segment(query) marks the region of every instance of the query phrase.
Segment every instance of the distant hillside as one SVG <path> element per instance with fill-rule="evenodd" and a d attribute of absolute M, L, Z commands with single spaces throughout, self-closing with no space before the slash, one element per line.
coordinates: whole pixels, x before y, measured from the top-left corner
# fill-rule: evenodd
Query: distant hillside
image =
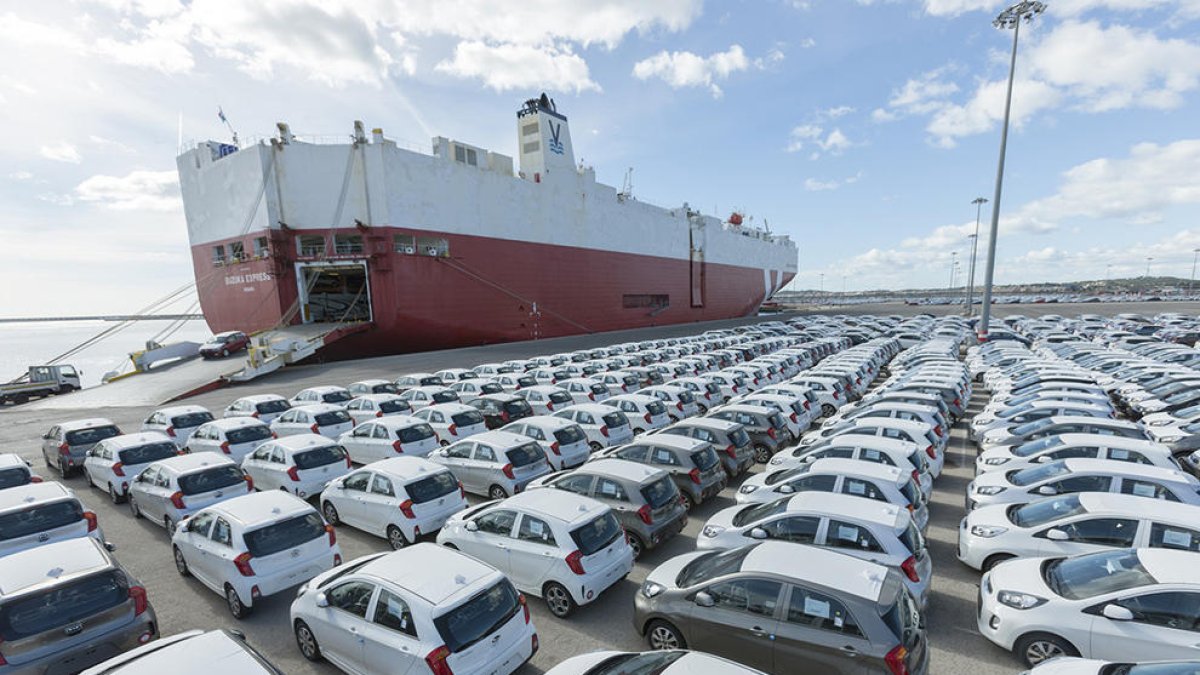
<path fill-rule="evenodd" d="M 1141 294 L 1174 295 L 1188 291 L 1189 279 L 1171 276 L 1163 276 L 1056 283 L 1038 283 L 997 285 L 993 287 L 993 295 L 1051 295 L 1070 294 L 1093 295 L 1124 294 Z M 804 289 L 784 291 L 776 294 L 773 299 L 780 302 L 807 299 L 817 295 L 822 297 L 898 299 L 941 297 L 962 297 L 966 291 L 965 285 L 952 288 L 927 288 L 896 290 L 868 290 L 843 293 L 834 291 L 820 291 L 816 289 Z M 982 292 L 982 284 L 976 284 L 975 291 L 977 298 Z"/>

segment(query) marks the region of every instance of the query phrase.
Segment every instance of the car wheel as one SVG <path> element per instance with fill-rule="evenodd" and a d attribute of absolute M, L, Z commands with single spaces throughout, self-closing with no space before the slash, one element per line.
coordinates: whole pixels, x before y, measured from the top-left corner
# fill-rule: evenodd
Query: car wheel
<path fill-rule="evenodd" d="M 687 492 L 683 492 L 682 495 L 684 502 L 685 510 L 690 511 L 694 508 L 697 504 L 693 497 Z"/>
<path fill-rule="evenodd" d="M 634 435 L 639 435 L 639 436 L 645 433 L 645 430 L 641 428 L 634 428 L 633 431 Z"/>
<path fill-rule="evenodd" d="M 440 442 L 440 447 L 448 447 L 450 442 L 443 440 L 441 441 Z"/>
<path fill-rule="evenodd" d="M 550 582 L 543 588 L 543 598 L 552 614 L 561 619 L 567 618 L 576 608 L 576 604 L 574 600 L 567 589 L 560 584 L 554 582 Z"/>
<path fill-rule="evenodd" d="M 131 514 L 134 519 L 138 519 L 142 518 L 142 514 L 139 507 L 131 494 L 128 500 L 128 502 Z"/>
<path fill-rule="evenodd" d="M 590 442 L 589 445 L 592 452 L 598 452 L 603 450 L 604 446 L 597 442 Z"/>
<path fill-rule="evenodd" d="M 1035 633 L 1019 637 L 1014 646 L 1014 653 L 1022 662 L 1031 667 L 1053 658 L 1067 656 L 1079 656 L 1079 652 L 1067 641 L 1057 636 L 1046 633 Z"/>
<path fill-rule="evenodd" d="M 647 641 L 652 650 L 675 650 L 686 649 L 686 643 L 682 635 L 676 627 L 669 623 L 661 620 L 655 620 L 649 626 L 647 632 Z"/>
<path fill-rule="evenodd" d="M 628 542 L 633 554 L 635 560 L 639 559 L 645 550 L 645 546 L 640 537 L 635 534 L 629 533 L 628 538 Z"/>
<path fill-rule="evenodd" d="M 235 589 L 230 585 L 225 585 L 225 597 L 227 606 L 232 616 L 236 619 L 242 619 L 248 616 L 253 609 L 243 604 Z"/>
<path fill-rule="evenodd" d="M 995 554 L 985 559 L 982 565 L 982 572 L 986 573 L 994 568 L 1001 563 L 1017 557 L 1009 554 Z"/>
<path fill-rule="evenodd" d="M 760 444 L 756 444 L 753 448 L 754 458 L 757 463 L 764 464 L 768 463 L 770 460 L 772 455 L 770 450 L 766 445 Z"/>
<path fill-rule="evenodd" d="M 488 493 L 489 499 L 498 500 L 506 499 L 508 495 L 504 488 L 498 485 L 492 485 L 489 489 Z"/>
<path fill-rule="evenodd" d="M 68 478 L 71 474 L 70 469 L 65 460 L 59 459 L 58 469 L 62 478 Z"/>
<path fill-rule="evenodd" d="M 669 415 L 669 419 L 672 424 L 680 422 L 680 418 L 674 415 Z"/>
<path fill-rule="evenodd" d="M 392 550 L 398 550 L 407 546 L 409 542 L 400 528 L 394 525 L 389 525 L 386 532 L 389 545 L 391 546 Z"/>
<path fill-rule="evenodd" d="M 164 527 L 168 535 L 169 536 L 173 536 L 175 532 L 177 526 L 175 520 L 168 516 L 164 516 Z"/>
<path fill-rule="evenodd" d="M 836 408 L 831 404 L 826 403 L 821 405 L 821 412 L 824 417 L 829 417 L 833 416 L 836 412 Z"/>
<path fill-rule="evenodd" d="M 125 498 L 123 493 L 118 493 L 113 485 L 110 483 L 108 486 L 108 491 L 110 499 L 113 504 L 119 504 L 123 502 Z M 89 480 L 90 483 L 90 477 Z"/>
<path fill-rule="evenodd" d="M 190 571 L 181 550 L 177 547 L 173 547 L 173 552 L 176 569 L 181 576 L 186 577 L 190 576 Z"/>
<path fill-rule="evenodd" d="M 323 660 L 317 640 L 305 622 L 297 620 L 294 629 L 297 645 L 302 654 L 307 660 L 315 662 Z"/>
<path fill-rule="evenodd" d="M 698 414 L 701 416 L 707 415 L 708 411 L 708 407 L 700 404 L 698 404 Z"/>
<path fill-rule="evenodd" d="M 327 501 L 322 505 L 322 511 L 326 521 L 331 525 L 337 526 L 341 523 L 339 514 L 336 508 L 332 503 Z"/>

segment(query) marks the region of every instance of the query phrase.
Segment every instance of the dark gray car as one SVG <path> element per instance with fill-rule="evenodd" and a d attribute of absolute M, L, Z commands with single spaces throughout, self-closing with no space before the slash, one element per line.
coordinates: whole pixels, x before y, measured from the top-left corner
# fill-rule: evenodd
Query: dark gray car
<path fill-rule="evenodd" d="M 87 452 L 98 442 L 121 434 L 120 429 L 110 420 L 103 418 L 91 418 L 66 422 L 53 426 L 42 438 L 42 452 L 47 466 L 58 469 L 63 479 L 82 469 Z"/>
<path fill-rule="evenodd" d="M 725 471 L 712 445 L 704 441 L 679 436 L 658 434 L 625 445 L 603 451 L 598 456 L 602 457 L 628 460 L 666 470 L 671 476 L 687 504 L 688 509 L 718 495 L 727 483 Z"/>

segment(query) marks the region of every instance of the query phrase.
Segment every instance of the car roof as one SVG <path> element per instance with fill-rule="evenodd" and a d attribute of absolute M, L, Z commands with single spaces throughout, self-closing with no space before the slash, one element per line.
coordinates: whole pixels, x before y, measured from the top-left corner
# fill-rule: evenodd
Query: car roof
<path fill-rule="evenodd" d="M 637 404 L 645 405 L 654 402 L 662 402 L 658 398 L 647 394 L 633 393 L 614 395 L 606 399 L 605 403 L 610 403 L 614 402 L 627 401 Z"/>
<path fill-rule="evenodd" d="M 336 385 L 319 385 L 317 386 L 307 387 L 303 389 L 298 393 L 308 392 L 327 393 L 329 392 L 344 391 L 346 388 Z"/>
<path fill-rule="evenodd" d="M 106 418 L 87 418 L 64 422 L 57 425 L 62 431 L 72 431 L 89 428 L 109 426 L 115 426 L 113 422 Z"/>
<path fill-rule="evenodd" d="M 310 413 L 317 414 L 329 412 L 341 411 L 345 410 L 342 406 L 328 403 L 317 403 L 313 404 L 307 404 L 293 407 L 292 410 L 297 410 Z"/>
<path fill-rule="evenodd" d="M 851 426 L 862 426 L 877 425 L 922 432 L 923 433 L 930 430 L 931 426 L 927 423 L 916 420 L 908 420 L 896 418 L 874 417 L 856 417 L 847 421 L 851 423 Z"/>
<path fill-rule="evenodd" d="M 229 418 L 218 418 L 203 425 L 211 428 L 215 428 L 224 431 L 235 429 L 260 426 L 269 428 L 268 424 L 256 418 L 248 417 L 233 417 Z"/>
<path fill-rule="evenodd" d="M 901 483 L 909 475 L 897 467 L 877 463 L 841 458 L 821 458 L 809 465 L 809 472 L 814 474 L 821 473 L 827 473 L 883 479 L 895 483 Z"/>
<path fill-rule="evenodd" d="M 22 467 L 28 469 L 29 465 L 21 457 L 15 453 L 0 453 L 0 468 Z"/>
<path fill-rule="evenodd" d="M 704 427 L 716 429 L 723 431 L 729 431 L 736 427 L 743 426 L 739 423 L 734 421 L 708 417 L 692 417 L 681 421 L 671 426 L 689 427 Z"/>
<path fill-rule="evenodd" d="M 269 401 L 275 401 L 279 400 L 288 401 L 286 397 L 276 394 L 258 394 L 254 395 L 249 395 L 238 398 L 233 402 L 242 401 L 255 403 Z"/>
<path fill-rule="evenodd" d="M 499 430 L 492 430 L 471 436 L 465 440 L 485 443 L 489 445 L 507 448 L 526 444 L 533 441 L 529 437 L 511 432 Z"/>
<path fill-rule="evenodd" d="M 604 458 L 588 462 L 574 471 L 590 474 L 601 474 L 634 482 L 639 483 L 660 478 L 666 475 L 666 471 L 636 462 L 614 458 Z"/>
<path fill-rule="evenodd" d="M 31 483 L 6 489 L 0 491 L 0 511 L 16 507 L 22 507 L 30 504 L 49 501 L 75 496 L 74 492 L 60 483 L 47 481 L 40 483 Z"/>
<path fill-rule="evenodd" d="M 169 672 L 173 675 L 206 675 L 215 669 L 245 675 L 255 673 L 271 673 L 278 672 L 266 665 L 248 649 L 243 639 L 226 630 L 214 630 L 210 631 L 192 630 L 158 639 L 112 658 L 96 667 L 102 675 L 119 669 L 120 673 L 158 673 Z"/>
<path fill-rule="evenodd" d="M 206 451 L 201 451 L 168 458 L 154 462 L 154 465 L 160 468 L 165 468 L 180 474 L 212 467 L 226 465 L 237 465 L 230 459 L 217 453 Z"/>
<path fill-rule="evenodd" d="M 1117 460 L 1092 458 L 1069 458 L 1062 461 L 1069 472 L 1073 474 L 1083 472 L 1098 472 L 1134 478 L 1148 478 L 1195 483 L 1192 476 L 1181 470 Z"/>
<path fill-rule="evenodd" d="M 719 411 L 727 411 L 753 413 L 753 414 L 772 415 L 779 411 L 769 407 L 742 403 L 733 403 L 717 409 Z"/>
<path fill-rule="evenodd" d="M 1079 423 L 1086 423 L 1100 426 L 1126 428 L 1131 429 L 1141 429 L 1136 423 L 1123 420 L 1084 416 L 1052 416 L 1043 419 L 1049 420 L 1054 424 Z"/>
<path fill-rule="evenodd" d="M 387 475 L 407 481 L 412 479 L 448 471 L 446 467 L 421 457 L 409 456 L 407 457 L 392 457 L 376 461 L 362 467 L 358 470 L 367 469 L 387 474 Z"/>
<path fill-rule="evenodd" d="M 887 451 L 907 452 L 920 448 L 917 444 L 907 440 L 864 434 L 847 433 L 828 437 L 810 447 L 815 450 L 833 447 L 843 447 L 850 446 Z"/>
<path fill-rule="evenodd" d="M 1078 493 L 1080 503 L 1088 513 L 1111 513 L 1136 518 L 1152 518 L 1156 520 L 1168 520 L 1178 525 L 1193 527 L 1200 519 L 1200 506 L 1162 500 L 1154 500 L 1136 495 L 1098 492 Z"/>
<path fill-rule="evenodd" d="M 502 507 L 512 507 L 535 513 L 545 518 L 561 521 L 571 525 L 592 519 L 610 508 L 591 498 L 563 490 L 529 490 L 515 495 L 498 503 Z"/>
<path fill-rule="evenodd" d="M 615 412 L 620 412 L 613 407 L 605 405 L 601 403 L 581 403 L 565 407 L 558 412 L 561 412 L 577 410 L 599 415 L 609 414 Z"/>
<path fill-rule="evenodd" d="M 476 408 L 465 403 L 459 402 L 450 402 L 446 403 L 439 403 L 427 406 L 425 409 L 433 411 L 441 412 L 452 415 L 464 412 L 479 412 Z M 388 419 L 386 416 L 381 419 Z"/>
<path fill-rule="evenodd" d="M 1141 438 L 1131 438 L 1100 434 L 1074 433 L 1065 433 L 1057 436 L 1065 445 L 1091 443 L 1097 443 L 1107 447 L 1136 450 L 1155 450 L 1170 454 L 1170 450 L 1168 446 L 1149 439 Z"/>
<path fill-rule="evenodd" d="M 316 511 L 313 507 L 303 500 L 286 492 L 275 490 L 269 490 L 236 497 L 208 506 L 203 510 L 217 512 L 245 526 L 251 526 L 266 521 Z"/>
<path fill-rule="evenodd" d="M 767 542 L 757 544 L 742 561 L 741 571 L 773 574 L 817 584 L 875 602 L 879 600 L 889 570 L 885 566 L 830 549 L 787 542 Z"/>
<path fill-rule="evenodd" d="M 379 378 L 372 378 L 356 381 L 351 383 L 351 385 L 368 385 L 372 386 L 380 384 L 389 384 L 392 382 L 385 379 Z"/>
<path fill-rule="evenodd" d="M 293 452 L 332 445 L 336 445 L 336 441 L 327 437 L 310 433 L 305 433 L 285 436 L 268 442 L 288 452 Z M 378 422 L 392 419 L 387 416 L 373 421 Z M 417 419 L 417 423 L 425 424 L 423 420 Z M 407 416 L 394 416 L 398 418 Z"/>
<path fill-rule="evenodd" d="M 893 504 L 846 494 L 805 491 L 788 498 L 787 511 L 812 511 L 834 518 L 848 518 L 885 525 L 894 528 L 907 517 L 908 511 Z"/>
<path fill-rule="evenodd" d="M 672 434 L 663 434 L 659 433 L 643 437 L 632 442 L 628 445 L 635 446 L 664 446 L 683 451 L 694 451 L 710 444 L 708 442 L 701 439 Z"/>
<path fill-rule="evenodd" d="M 382 401 L 401 400 L 399 394 L 384 392 L 372 393 L 361 394 L 355 397 L 355 400 L 363 400 L 377 402 Z M 381 383 L 386 383 L 385 381 L 381 381 Z"/>
<path fill-rule="evenodd" d="M 163 414 L 169 416 L 185 414 L 209 412 L 207 408 L 196 405 L 180 405 L 161 408 L 157 409 L 155 413 Z"/>
<path fill-rule="evenodd" d="M 1149 573 L 1161 584 L 1185 584 L 1194 585 L 1198 583 L 1195 571 L 1197 562 L 1200 558 L 1197 553 L 1189 550 L 1183 550 L 1163 548 L 1142 548 L 1134 550 L 1140 561 Z"/>
<path fill-rule="evenodd" d="M 534 391 L 548 394 L 558 392 L 566 392 L 563 388 L 556 385 L 537 385 L 533 386 L 525 387 L 520 390 L 523 392 Z"/>
<path fill-rule="evenodd" d="M 578 424 L 572 420 L 556 417 L 549 415 L 536 415 L 516 420 L 515 423 L 522 424 L 533 424 L 542 428 L 561 429 L 570 426 L 575 426 Z"/>
<path fill-rule="evenodd" d="M 490 566 L 467 555 L 425 541 L 381 556 L 365 564 L 358 572 L 401 587 L 435 605 L 440 605 L 458 595 L 476 588 L 483 582 L 496 578 L 501 578 L 501 573 Z"/>
<path fill-rule="evenodd" d="M 149 431 L 147 432 L 138 432 L 121 435 L 107 439 L 102 442 L 105 446 L 117 450 L 159 442 L 166 441 L 171 441 L 165 433 L 157 431 Z"/>
<path fill-rule="evenodd" d="M 110 559 L 100 543 L 90 537 L 81 537 L 47 544 L 0 558 L 0 597 L 13 595 L 30 588 L 53 580 L 90 573 L 110 566 Z"/>

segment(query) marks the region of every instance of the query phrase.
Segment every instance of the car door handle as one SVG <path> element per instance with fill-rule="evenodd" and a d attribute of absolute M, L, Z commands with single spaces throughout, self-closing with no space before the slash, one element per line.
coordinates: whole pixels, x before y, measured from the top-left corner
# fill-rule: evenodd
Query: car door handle
<path fill-rule="evenodd" d="M 852 646 L 843 646 L 840 651 L 844 654 L 851 657 L 855 657 L 859 654 L 858 650 Z"/>

